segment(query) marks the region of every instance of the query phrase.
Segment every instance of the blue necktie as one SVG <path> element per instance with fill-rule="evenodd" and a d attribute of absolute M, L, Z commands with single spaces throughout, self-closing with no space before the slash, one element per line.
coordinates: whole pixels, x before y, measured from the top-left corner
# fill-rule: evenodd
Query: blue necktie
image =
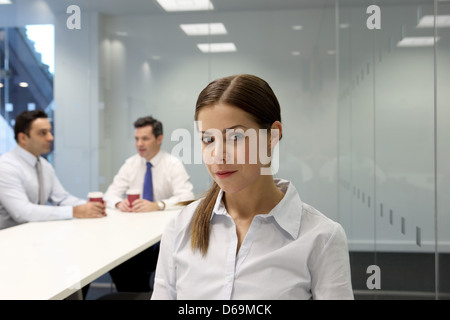
<path fill-rule="evenodd" d="M 144 180 L 143 195 L 143 199 L 150 200 L 148 201 L 153 201 L 153 193 L 152 174 L 151 170 L 152 164 L 149 162 L 147 162 L 147 168 Z"/>

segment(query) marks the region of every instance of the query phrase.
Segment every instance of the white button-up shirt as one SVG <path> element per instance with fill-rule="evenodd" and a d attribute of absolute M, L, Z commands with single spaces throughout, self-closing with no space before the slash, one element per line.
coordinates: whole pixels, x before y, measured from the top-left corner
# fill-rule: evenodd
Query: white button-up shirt
<path fill-rule="evenodd" d="M 73 218 L 73 206 L 84 204 L 86 200 L 80 199 L 68 193 L 64 188 L 58 179 L 52 166 L 45 158 L 40 157 L 44 184 L 44 193 L 49 205 L 38 205 L 39 189 L 36 167 L 37 157 L 32 154 L 18 145 L 14 149 L 0 156 L 0 229 L 9 227 L 26 222 L 71 219 Z"/>
<path fill-rule="evenodd" d="M 162 237 L 152 299 L 239 299 L 353 299 L 348 248 L 346 235 L 341 225 L 327 217 L 312 207 L 302 202 L 294 186 L 287 180 L 276 180 L 278 187 L 286 194 L 270 213 L 255 216 L 236 256 L 238 240 L 234 221 L 228 213 L 222 201 L 223 190 L 218 195 L 211 219 L 211 229 L 208 251 L 204 257 L 199 250 L 191 251 L 190 231 L 191 221 L 200 199 L 185 207 L 167 227 Z"/>
<path fill-rule="evenodd" d="M 154 201 L 164 201 L 167 207 L 174 205 L 178 202 L 186 200 L 191 200 L 194 198 L 193 187 L 188 174 L 181 160 L 162 150 L 160 150 L 150 161 L 152 165 L 152 177 L 153 183 Z M 147 169 L 146 160 L 136 153 L 134 156 L 129 157 L 121 167 L 115 176 L 112 183 L 108 188 L 104 196 L 104 200 L 106 201 L 108 206 L 114 208 L 117 203 L 123 200 L 128 189 L 139 189 L 142 196 L 145 174 Z"/>

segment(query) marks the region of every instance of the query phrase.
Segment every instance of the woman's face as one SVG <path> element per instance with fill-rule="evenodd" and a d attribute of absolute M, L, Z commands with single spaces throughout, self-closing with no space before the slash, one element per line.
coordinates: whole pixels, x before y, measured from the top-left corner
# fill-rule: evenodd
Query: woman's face
<path fill-rule="evenodd" d="M 199 111 L 197 116 L 198 126 L 202 140 L 202 155 L 208 171 L 211 176 L 222 189 L 228 193 L 232 193 L 239 192 L 256 181 L 261 175 L 261 169 L 270 166 L 270 158 L 267 157 L 270 149 L 270 133 L 260 127 L 248 113 L 236 107 L 225 104 L 215 104 L 210 106 L 205 107 Z"/>

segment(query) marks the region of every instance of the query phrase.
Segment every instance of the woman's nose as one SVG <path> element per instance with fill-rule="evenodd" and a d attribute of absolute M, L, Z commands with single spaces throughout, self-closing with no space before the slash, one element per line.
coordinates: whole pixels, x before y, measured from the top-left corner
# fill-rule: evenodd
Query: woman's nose
<path fill-rule="evenodd" d="M 230 158 L 229 150 L 227 150 L 227 147 L 225 142 L 219 141 L 216 140 L 215 144 L 213 158 L 214 156 L 214 162 L 217 164 L 221 164 L 228 163 L 228 162 Z"/>

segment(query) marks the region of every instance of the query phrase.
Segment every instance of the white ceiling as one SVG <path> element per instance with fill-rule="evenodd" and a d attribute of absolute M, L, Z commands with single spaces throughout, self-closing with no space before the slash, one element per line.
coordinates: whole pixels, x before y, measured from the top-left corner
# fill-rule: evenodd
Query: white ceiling
<path fill-rule="evenodd" d="M 17 2 L 37 2 L 42 1 L 48 3 L 50 7 L 54 9 L 54 12 L 64 12 L 68 5 L 74 4 L 80 6 L 82 10 L 92 10 L 107 14 L 122 15 L 145 14 L 160 14 L 165 12 L 155 0 L 11 0 Z M 291 10 L 296 9 L 336 7 L 336 0 L 211 0 L 214 6 L 214 12 L 253 11 Z M 339 6 L 368 6 L 374 4 L 381 6 L 403 5 L 424 4 L 432 4 L 433 0 L 378 0 L 374 2 L 373 0 L 339 0 Z M 184 14 L 182 13 L 168 13 L 171 14 Z"/>
<path fill-rule="evenodd" d="M 83 12 L 98 12 L 106 15 L 115 22 L 109 24 L 108 32 L 113 36 L 118 32 L 127 32 L 128 37 L 121 39 L 129 44 L 139 46 L 149 56 L 155 56 L 179 53 L 184 54 L 192 53 L 199 54 L 196 43 L 211 41 L 236 43 L 239 53 L 283 57 L 292 59 L 292 52 L 301 51 L 300 57 L 309 57 L 319 54 L 326 55 L 328 51 L 335 49 L 335 0 L 211 0 L 215 10 L 208 12 L 165 12 L 155 0 L 14 0 L 13 6 L 0 6 L 0 26 L 8 20 L 12 23 L 28 23 L 29 16 L 41 12 L 47 12 L 50 17 L 54 14 L 65 14 L 68 6 L 77 4 Z M 207 38 L 187 37 L 178 26 L 183 23 L 199 23 L 201 22 L 223 22 L 230 33 L 225 36 Z M 398 4 L 411 5 L 422 3 L 430 4 L 431 0 L 377 0 L 377 4 L 385 6 Z M 373 0 L 339 0 L 339 6 L 357 6 L 362 8 L 373 3 Z M 303 31 L 292 31 L 292 25 L 303 25 Z"/>
<path fill-rule="evenodd" d="M 155 0 L 45 0 L 46 3 L 57 12 L 64 12 L 68 5 L 74 4 L 79 6 L 83 10 L 92 10 L 107 14 L 121 15 L 144 14 L 160 14 L 165 12 Z M 284 10 L 305 8 L 331 6 L 335 5 L 335 0 L 212 0 L 214 7 L 214 12 L 247 11 L 249 10 L 254 11 Z M 34 0 L 15 0 L 17 2 L 32 1 Z M 167 13 L 170 14 L 184 14 L 182 13 Z"/>

